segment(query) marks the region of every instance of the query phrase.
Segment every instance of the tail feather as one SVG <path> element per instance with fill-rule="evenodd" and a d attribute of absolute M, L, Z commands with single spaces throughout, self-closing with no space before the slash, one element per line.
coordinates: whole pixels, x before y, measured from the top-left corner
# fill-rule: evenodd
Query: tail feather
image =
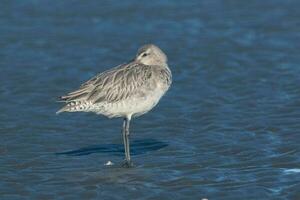
<path fill-rule="evenodd" d="M 89 107 L 90 106 L 88 102 L 84 102 L 75 101 L 67 103 L 67 105 L 66 105 L 57 111 L 56 114 L 59 114 L 63 112 L 72 112 L 87 111 Z"/>
<path fill-rule="evenodd" d="M 63 112 L 66 112 L 67 111 L 67 107 L 66 109 L 67 106 L 65 106 L 63 107 L 56 112 L 57 115 Z"/>

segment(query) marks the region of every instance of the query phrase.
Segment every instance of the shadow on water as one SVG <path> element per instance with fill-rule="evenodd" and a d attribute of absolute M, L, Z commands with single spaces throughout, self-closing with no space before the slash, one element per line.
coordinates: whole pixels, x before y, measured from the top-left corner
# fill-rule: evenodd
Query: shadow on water
<path fill-rule="evenodd" d="M 74 150 L 56 153 L 56 155 L 80 156 L 88 155 L 90 154 L 97 153 L 110 153 L 117 156 L 123 156 L 124 154 L 124 148 L 123 144 L 102 144 L 100 145 L 93 145 Z M 158 150 L 168 146 L 169 145 L 165 142 L 160 141 L 153 139 L 145 139 L 141 140 L 133 140 L 130 145 L 131 155 L 136 155 L 145 154 L 145 153 Z"/>

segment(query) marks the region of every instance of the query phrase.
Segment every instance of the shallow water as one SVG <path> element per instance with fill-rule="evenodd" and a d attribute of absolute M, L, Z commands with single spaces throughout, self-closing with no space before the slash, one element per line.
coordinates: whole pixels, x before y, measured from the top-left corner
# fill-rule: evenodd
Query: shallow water
<path fill-rule="evenodd" d="M 299 1 L 223 1 L 219 0 L 201 1 L 142 1 L 40 1 L 31 0 L 27 1 L 3 1 L 0 10 L 0 71 L 0 132 L 1 136 L 0 153 L 0 199 L 174 199 L 300 199 L 300 122 L 300 56 Z M 93 114 L 79 113 L 55 115 L 56 110 L 62 105 L 55 102 L 57 97 L 76 88 L 84 81 L 104 70 L 127 61 L 133 57 L 138 47 L 149 42 L 157 44 L 167 53 L 174 80 L 172 87 L 156 108 L 148 114 L 134 120 L 132 126 L 132 156 L 135 167 L 128 169 L 120 167 L 124 155 L 121 133 L 121 119 L 110 120 Z M 110 160 L 114 165 L 105 165 Z"/>

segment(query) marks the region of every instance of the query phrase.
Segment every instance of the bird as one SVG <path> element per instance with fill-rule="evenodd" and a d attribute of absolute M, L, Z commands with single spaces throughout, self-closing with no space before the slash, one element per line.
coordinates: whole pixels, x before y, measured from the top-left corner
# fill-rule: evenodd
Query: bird
<path fill-rule="evenodd" d="M 157 46 L 153 44 L 146 44 L 139 48 L 134 59 L 124 64 L 119 65 L 115 67 L 100 73 L 84 83 L 76 90 L 60 97 L 60 101 L 66 104 L 56 112 L 58 114 L 64 112 L 90 112 L 103 115 L 109 118 L 123 118 L 122 133 L 125 153 L 124 166 L 132 166 L 132 163 L 130 155 L 130 143 L 129 139 L 130 133 L 130 123 L 132 119 L 140 116 L 148 112 L 155 107 L 161 98 L 169 89 L 172 83 L 172 74 L 167 63 L 168 61 L 166 54 Z"/>

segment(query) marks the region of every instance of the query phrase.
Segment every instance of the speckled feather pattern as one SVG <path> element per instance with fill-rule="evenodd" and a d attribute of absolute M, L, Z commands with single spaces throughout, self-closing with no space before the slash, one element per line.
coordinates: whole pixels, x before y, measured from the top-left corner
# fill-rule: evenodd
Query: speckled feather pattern
<path fill-rule="evenodd" d="M 162 62 L 156 58 L 161 58 L 158 56 L 153 56 L 155 59 L 149 58 L 144 65 L 142 56 L 138 61 L 138 56 L 150 48 L 155 53 L 164 55 L 162 51 L 152 44 L 151 46 L 143 46 L 139 51 L 137 58 L 132 62 L 118 66 L 99 74 L 93 78 L 81 85 L 79 89 L 60 98 L 67 104 L 56 113 L 67 112 L 76 112 L 80 111 L 87 112 L 94 112 L 98 114 L 102 114 L 108 117 L 125 117 L 138 116 L 147 112 L 153 108 L 168 89 L 170 87 L 172 80 L 171 72 L 166 62 Z M 149 60 L 151 64 L 151 59 L 153 60 L 153 65 L 149 65 Z"/>

